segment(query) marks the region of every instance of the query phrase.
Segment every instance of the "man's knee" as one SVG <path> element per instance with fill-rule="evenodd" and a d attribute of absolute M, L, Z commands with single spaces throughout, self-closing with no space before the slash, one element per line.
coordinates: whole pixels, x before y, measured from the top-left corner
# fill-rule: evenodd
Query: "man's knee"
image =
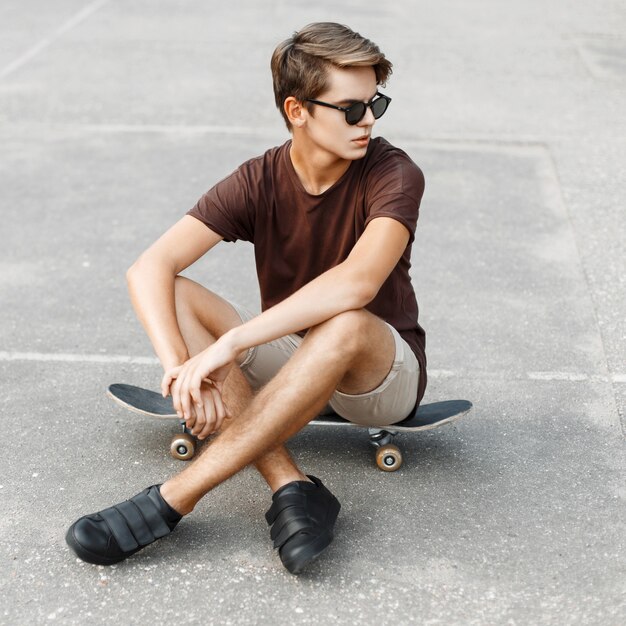
<path fill-rule="evenodd" d="M 174 283 L 174 296 L 177 315 L 192 313 L 194 311 L 193 292 L 193 281 L 181 276 L 176 276 Z"/>
<path fill-rule="evenodd" d="M 374 315 L 363 309 L 356 309 L 343 312 L 310 329 L 312 333 L 325 338 L 344 353 L 357 354 L 368 344 L 368 337 L 379 320 Z"/>
<path fill-rule="evenodd" d="M 180 328 L 199 324 L 203 327 L 216 339 L 241 323 L 240 317 L 229 303 L 218 295 L 199 284 L 185 277 L 177 276 L 174 285 L 174 290 L 176 313 Z"/>

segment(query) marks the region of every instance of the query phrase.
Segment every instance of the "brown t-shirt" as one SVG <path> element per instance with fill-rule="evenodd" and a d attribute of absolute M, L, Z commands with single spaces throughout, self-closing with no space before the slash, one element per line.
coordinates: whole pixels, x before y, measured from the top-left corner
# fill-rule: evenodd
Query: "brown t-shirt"
<path fill-rule="evenodd" d="M 381 138 L 371 140 L 365 157 L 352 162 L 342 177 L 321 195 L 312 195 L 305 190 L 296 173 L 289 154 L 291 141 L 269 150 L 263 155 L 246 162 L 207 192 L 188 214 L 200 220 L 227 241 L 245 240 L 253 243 L 263 311 L 275 305 L 324 272 L 344 261 L 371 220 L 383 216 L 396 219 L 410 231 L 410 239 L 402 257 L 375 297 L 365 308 L 395 327 L 413 350 L 421 367 L 417 401 L 421 401 L 426 385 L 425 333 L 418 323 L 418 308 L 409 273 L 412 243 L 424 187 L 424 177 L 417 165 L 402 151 Z"/>

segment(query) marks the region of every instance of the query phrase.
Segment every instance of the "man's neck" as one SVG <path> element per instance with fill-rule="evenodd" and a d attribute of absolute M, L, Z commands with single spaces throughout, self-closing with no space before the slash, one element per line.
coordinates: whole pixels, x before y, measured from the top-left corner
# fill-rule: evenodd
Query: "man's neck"
<path fill-rule="evenodd" d="M 334 185 L 348 169 L 352 161 L 340 158 L 314 145 L 302 138 L 294 136 L 290 151 L 291 162 L 300 181 L 307 192 L 313 195 L 320 195 Z"/>

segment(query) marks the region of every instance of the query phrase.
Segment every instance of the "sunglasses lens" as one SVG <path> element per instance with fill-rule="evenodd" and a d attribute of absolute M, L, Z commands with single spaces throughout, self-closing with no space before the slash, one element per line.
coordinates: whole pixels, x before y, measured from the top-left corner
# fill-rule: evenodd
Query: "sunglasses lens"
<path fill-rule="evenodd" d="M 364 117 L 366 110 L 366 105 L 361 102 L 357 102 L 352 105 L 346 110 L 345 114 L 346 122 L 350 125 L 355 125 Z"/>
<path fill-rule="evenodd" d="M 383 97 L 379 97 L 371 104 L 372 112 L 375 119 L 379 119 L 383 115 L 387 109 L 389 103 L 387 99 Z"/>

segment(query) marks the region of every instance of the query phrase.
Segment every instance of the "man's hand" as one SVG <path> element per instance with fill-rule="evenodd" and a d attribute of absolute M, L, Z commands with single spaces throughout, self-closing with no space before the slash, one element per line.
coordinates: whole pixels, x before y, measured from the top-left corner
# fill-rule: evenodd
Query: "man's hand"
<path fill-rule="evenodd" d="M 235 360 L 237 353 L 224 337 L 205 350 L 187 361 L 182 365 L 166 371 L 162 379 L 161 390 L 165 397 L 171 393 L 174 406 L 179 416 L 186 421 L 187 427 L 201 440 L 220 429 L 224 419 L 228 416 L 228 411 L 222 400 L 223 384 Z"/>

